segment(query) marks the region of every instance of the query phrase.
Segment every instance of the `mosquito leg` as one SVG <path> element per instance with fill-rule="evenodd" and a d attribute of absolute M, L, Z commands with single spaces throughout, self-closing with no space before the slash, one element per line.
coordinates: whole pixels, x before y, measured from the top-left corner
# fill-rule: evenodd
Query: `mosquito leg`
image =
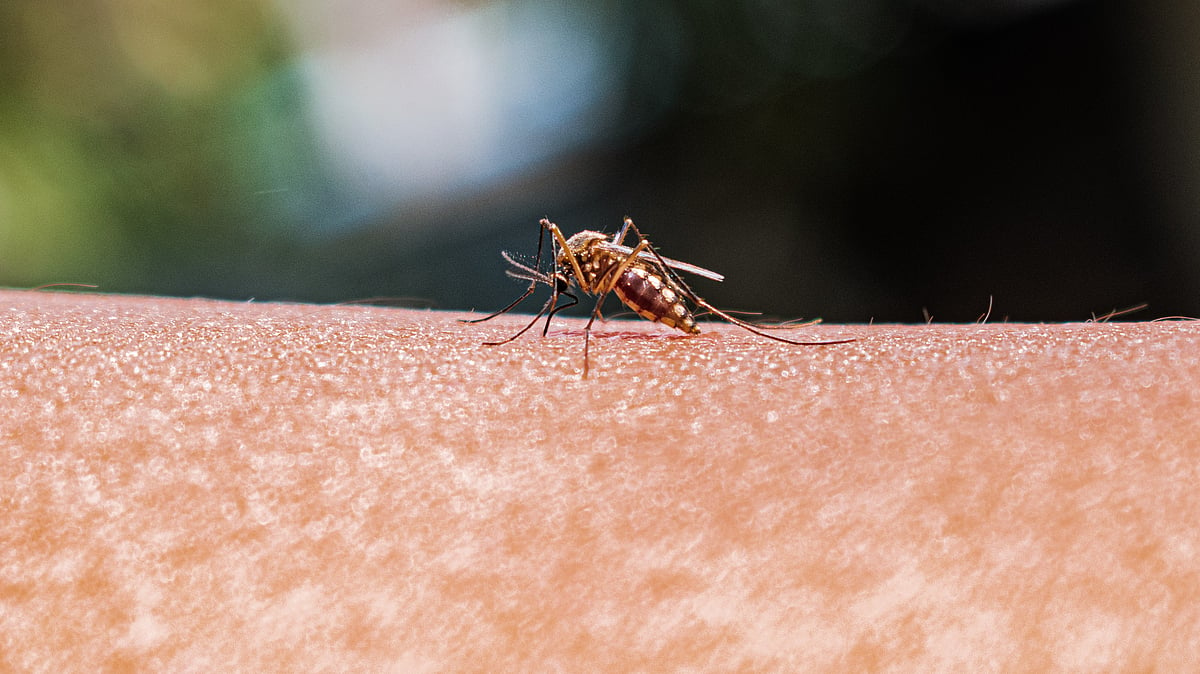
<path fill-rule="evenodd" d="M 796 345 L 827 345 L 847 343 L 857 341 L 853 338 L 837 340 L 810 342 L 793 340 L 766 333 L 763 328 L 737 318 L 723 311 L 710 304 L 694 292 L 690 288 L 679 275 L 675 273 L 661 256 L 647 241 L 630 218 L 626 217 L 624 229 L 631 229 L 639 239 L 640 243 L 636 250 L 644 248 L 654 256 L 665 273 L 686 292 L 692 302 L 730 323 L 743 328 L 753 333 L 769 339 Z M 819 320 L 808 323 L 785 326 L 773 326 L 777 328 L 790 328 L 816 324 Z"/>
<path fill-rule="evenodd" d="M 524 293 L 506 307 L 485 317 L 477 319 L 460 319 L 461 322 L 468 323 L 478 323 L 486 321 L 510 311 L 528 297 L 536 289 L 537 279 L 531 279 L 532 283 Z M 537 252 L 533 269 L 534 273 L 540 273 L 542 252 L 546 228 L 542 224 L 539 229 Z M 502 253 L 506 260 L 515 264 L 512 260 Z M 542 311 L 547 310 L 544 306 Z M 542 223 L 547 222 L 543 219 Z"/>
<path fill-rule="evenodd" d="M 558 312 L 578 304 L 578 299 L 574 294 L 564 291 L 560 294 L 570 298 L 571 302 L 557 306 L 551 311 L 547 317 L 546 324 L 543 330 L 543 337 L 546 336 L 550 322 L 554 315 Z"/>
<path fill-rule="evenodd" d="M 529 330 L 552 306 L 558 297 L 552 296 L 526 326 L 516 333 L 508 338 L 500 341 L 490 342 L 484 342 L 483 344 L 489 346 L 494 346 L 506 344 L 516 339 Z"/>
<path fill-rule="evenodd" d="M 824 341 L 800 341 L 785 338 L 765 332 L 759 327 L 730 315 L 718 309 L 693 293 L 692 301 L 726 321 L 743 328 L 753 333 L 769 339 L 795 345 L 809 346 L 841 344 L 857 341 L 853 338 Z"/>
<path fill-rule="evenodd" d="M 529 329 L 545 311 L 549 308 L 549 313 L 547 314 L 542 336 L 546 336 L 552 319 L 555 313 L 560 310 L 579 302 L 575 296 L 565 292 L 565 290 L 560 290 L 560 286 L 556 284 L 551 285 L 551 296 L 546 304 L 534 319 L 522 332 Z M 566 294 L 572 298 L 572 302 L 564 307 L 557 306 L 558 300 L 560 294 Z M 554 244 L 552 238 L 552 250 Z"/>
<path fill-rule="evenodd" d="M 613 244 L 621 245 L 628 231 L 633 225 L 633 220 L 626 215 L 622 227 L 616 236 L 612 240 Z M 640 233 L 638 233 L 639 239 L 641 239 Z"/>
<path fill-rule="evenodd" d="M 553 259 L 557 265 L 560 255 L 559 251 L 568 249 L 568 243 L 558 227 L 547 219 L 543 218 L 540 222 L 543 229 L 551 233 L 553 252 Z M 586 294 L 592 294 L 596 291 L 589 286 L 575 254 L 565 255 L 570 267 L 571 277 L 578 283 L 582 292 Z"/>
<path fill-rule="evenodd" d="M 626 217 L 622 232 L 631 229 L 635 234 L 639 240 L 639 244 L 636 250 L 640 251 L 644 250 L 649 252 L 655 258 L 665 275 L 669 276 L 686 294 L 692 297 L 698 297 L 689 287 L 679 274 L 675 273 L 667 262 L 648 241 L 629 217 Z"/>
<path fill-rule="evenodd" d="M 476 319 L 459 319 L 461 323 L 478 323 L 486 321 L 508 312 L 518 305 L 532 294 L 536 288 L 536 282 L 533 282 L 523 294 L 504 308 L 485 317 Z"/>

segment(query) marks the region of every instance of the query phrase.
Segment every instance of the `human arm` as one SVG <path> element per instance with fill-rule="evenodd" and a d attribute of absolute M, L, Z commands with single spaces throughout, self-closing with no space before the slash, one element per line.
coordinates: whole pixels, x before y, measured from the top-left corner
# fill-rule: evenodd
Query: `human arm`
<path fill-rule="evenodd" d="M 581 381 L 582 322 L 557 319 L 547 338 L 532 333 L 501 347 L 480 344 L 520 328 L 521 316 L 469 327 L 440 312 L 40 293 L 2 293 L 0 302 L 0 477 L 5 505 L 0 526 L 2 664 L 11 668 L 178 669 L 209 662 L 218 669 L 581 670 L 1069 670 L 1174 669 L 1194 656 L 1200 588 L 1196 574 L 1199 329 L 1185 323 L 943 326 L 822 326 L 804 335 L 859 338 L 855 343 L 823 347 L 781 345 L 724 325 L 689 338 L 643 322 L 608 322 L 593 333 L 591 376 Z"/>

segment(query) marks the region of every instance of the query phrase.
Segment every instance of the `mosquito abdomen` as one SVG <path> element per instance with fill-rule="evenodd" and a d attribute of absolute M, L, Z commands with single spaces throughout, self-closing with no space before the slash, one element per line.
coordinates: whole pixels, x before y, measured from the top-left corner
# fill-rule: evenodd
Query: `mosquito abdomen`
<path fill-rule="evenodd" d="M 651 269 L 635 264 L 625 270 L 613 289 L 623 302 L 641 316 L 652 321 L 656 321 L 690 334 L 699 333 L 695 320 L 681 293 L 671 282 Z"/>

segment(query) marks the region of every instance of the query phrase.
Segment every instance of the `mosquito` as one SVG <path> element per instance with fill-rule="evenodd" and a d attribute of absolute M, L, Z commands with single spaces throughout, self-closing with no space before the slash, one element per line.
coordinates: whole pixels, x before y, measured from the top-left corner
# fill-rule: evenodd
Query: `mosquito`
<path fill-rule="evenodd" d="M 535 292 L 539 284 L 551 287 L 551 296 L 529 323 L 507 339 L 483 343 L 488 346 L 503 345 L 516 339 L 533 327 L 544 314 L 546 318 L 542 333 L 545 337 L 554 314 L 580 303 L 572 288 L 596 297 L 595 307 L 585 328 L 583 379 L 588 377 L 589 365 L 590 331 L 595 320 L 601 316 L 601 305 L 610 292 L 641 317 L 690 334 L 699 334 L 692 305 L 762 337 L 790 344 L 808 346 L 841 344 L 856 341 L 852 338 L 827 341 L 799 341 L 768 333 L 767 329 L 789 329 L 816 325 L 820 320 L 777 325 L 757 325 L 740 319 L 715 307 L 691 290 L 676 270 L 720 282 L 725 278 L 719 273 L 660 255 L 629 217 L 625 217 L 621 230 L 611 237 L 601 232 L 585 230 L 566 238 L 556 224 L 545 218 L 541 219 L 536 257 L 532 265 L 523 264 L 506 251 L 501 254 L 511 266 L 506 275 L 531 282 L 525 292 L 507 306 L 483 318 L 462 320 L 468 323 L 480 323 L 509 312 Z M 552 267 L 550 271 L 542 271 L 542 256 L 547 232 L 550 240 Z M 622 243 L 631 231 L 637 239 L 637 244 L 630 248 Z M 560 305 L 560 297 L 568 298 Z"/>

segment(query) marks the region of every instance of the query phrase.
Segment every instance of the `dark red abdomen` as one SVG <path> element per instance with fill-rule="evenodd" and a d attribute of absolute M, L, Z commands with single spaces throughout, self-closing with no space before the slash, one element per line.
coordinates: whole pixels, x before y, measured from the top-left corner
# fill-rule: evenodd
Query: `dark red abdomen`
<path fill-rule="evenodd" d="M 613 289 L 622 301 L 642 317 L 673 327 L 690 334 L 695 334 L 699 332 L 691 312 L 687 306 L 681 291 L 669 278 L 665 278 L 651 269 L 638 265 L 633 265 L 625 270 Z"/>

